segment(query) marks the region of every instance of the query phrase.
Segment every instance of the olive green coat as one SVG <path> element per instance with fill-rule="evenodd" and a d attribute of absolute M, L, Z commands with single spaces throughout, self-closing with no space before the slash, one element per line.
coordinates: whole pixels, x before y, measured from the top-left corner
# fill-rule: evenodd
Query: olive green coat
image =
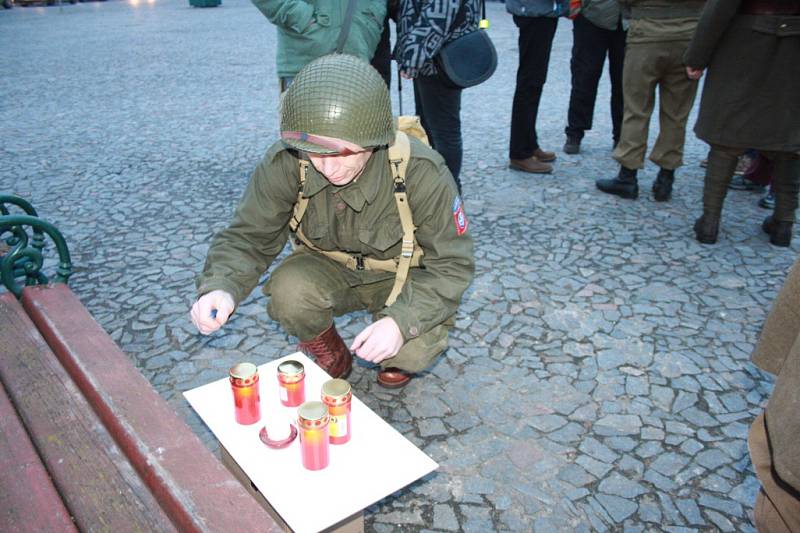
<path fill-rule="evenodd" d="M 696 24 L 706 0 L 620 0 L 623 12 L 631 19 L 626 42 L 630 44 L 659 42 L 688 41 L 694 32 Z"/>
<path fill-rule="evenodd" d="M 754 148 L 767 151 L 800 152 L 800 47 L 800 16 L 750 15 L 737 14 L 741 0 L 710 0 L 703 13 L 684 60 L 691 68 L 708 68 L 695 132 L 698 137 L 710 144 L 739 148 Z"/>
<path fill-rule="evenodd" d="M 800 447 L 797 440 L 800 435 L 800 261 L 797 261 L 789 274 L 781 291 L 775 301 L 765 324 L 753 356 L 754 363 L 762 369 L 777 376 L 775 386 L 766 410 L 766 420 L 775 471 L 784 481 L 800 492 Z"/>
<path fill-rule="evenodd" d="M 253 4 L 277 27 L 277 77 L 294 77 L 300 69 L 313 60 L 335 50 L 349 0 L 252 0 Z M 360 57 L 366 61 L 371 61 L 381 36 L 387 12 L 387 0 L 358 0 L 343 52 Z"/>
<path fill-rule="evenodd" d="M 455 201 L 460 202 L 454 181 L 440 155 L 412 137 L 410 159 L 406 174 L 407 192 L 418 243 L 424 252 L 423 268 L 412 268 L 402 291 L 394 303 L 377 314 L 394 318 L 406 340 L 421 335 L 454 315 L 462 295 L 472 279 L 474 270 L 473 244 L 467 227 L 461 226 L 461 234 L 454 218 Z M 248 295 L 285 245 L 289 234 L 288 225 L 300 189 L 298 155 L 277 141 L 269 150 L 254 172 L 229 227 L 216 235 L 209 250 L 205 267 L 197 282 L 199 295 L 220 288 L 229 292 L 237 303 Z M 402 230 L 394 195 L 387 148 L 383 147 L 375 151 L 358 179 L 343 187 L 335 187 L 310 164 L 304 191 L 309 200 L 300 228 L 312 243 L 324 250 L 337 250 L 379 259 L 389 259 L 399 256 L 401 250 Z M 395 277 L 392 272 L 355 271 L 360 285 Z"/>

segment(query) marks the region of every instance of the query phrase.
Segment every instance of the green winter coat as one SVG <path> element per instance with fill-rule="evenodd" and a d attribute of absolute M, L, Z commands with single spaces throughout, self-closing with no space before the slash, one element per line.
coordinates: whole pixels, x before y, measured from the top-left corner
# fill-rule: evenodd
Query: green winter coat
<path fill-rule="evenodd" d="M 457 221 L 460 202 L 455 184 L 440 155 L 415 139 L 411 139 L 411 157 L 406 173 L 407 193 L 418 243 L 424 252 L 421 268 L 412 268 L 400 295 L 392 305 L 383 309 L 378 315 L 393 317 L 406 340 L 421 335 L 454 315 L 463 293 L 472 280 L 474 269 L 473 244 L 465 220 L 460 226 Z M 237 304 L 248 295 L 285 245 L 289 235 L 288 224 L 300 189 L 298 154 L 277 141 L 269 150 L 254 172 L 229 227 L 215 236 L 208 253 L 205 267 L 197 282 L 199 296 L 218 288 L 230 292 Z M 375 151 L 358 179 L 343 187 L 335 187 L 310 164 L 303 194 L 310 199 L 300 227 L 304 234 L 314 245 L 324 250 L 337 250 L 379 259 L 388 259 L 400 256 L 402 229 L 393 191 L 393 181 L 389 166 L 387 149 L 383 147 Z M 394 272 L 353 271 L 359 285 L 394 278 Z"/>
<path fill-rule="evenodd" d="M 277 73 L 279 77 L 293 77 L 308 63 L 321 56 L 335 51 L 340 32 L 345 16 L 348 0 L 252 0 L 253 4 L 277 27 Z M 358 0 L 343 52 L 360 57 L 367 61 L 371 60 L 381 36 L 387 12 L 387 2 L 383 0 Z"/>
<path fill-rule="evenodd" d="M 643 43 L 681 41 L 689 41 L 693 34 L 704 4 L 706 0 L 620 0 L 621 5 L 630 18 L 630 24 L 627 36 L 627 43 Z"/>
<path fill-rule="evenodd" d="M 695 131 L 698 137 L 710 144 L 739 148 L 753 148 L 768 151 L 800 153 L 800 33 L 800 16 L 755 15 L 739 13 L 740 0 L 710 0 L 698 24 L 697 31 L 685 55 L 686 64 L 695 68 L 708 68 Z"/>

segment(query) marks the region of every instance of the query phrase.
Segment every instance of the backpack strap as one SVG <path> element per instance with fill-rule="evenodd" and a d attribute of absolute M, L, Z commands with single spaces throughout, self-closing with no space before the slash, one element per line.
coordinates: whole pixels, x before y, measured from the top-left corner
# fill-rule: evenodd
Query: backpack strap
<path fill-rule="evenodd" d="M 406 172 L 410 156 L 410 142 L 407 135 L 403 132 L 398 130 L 395 137 L 395 141 L 388 149 L 388 156 L 394 182 L 394 194 L 403 232 L 401 254 L 398 260 L 397 271 L 394 285 L 386 301 L 386 306 L 393 304 L 401 292 L 407 278 L 412 263 L 412 259 L 416 259 L 417 265 L 422 254 L 422 250 L 416 246 L 415 234 L 416 228 L 413 223 L 412 215 L 407 196 L 405 180 Z M 415 248 L 420 252 L 415 254 Z"/>
<path fill-rule="evenodd" d="M 297 233 L 301 221 L 307 207 L 309 199 L 304 196 L 304 188 L 307 176 L 309 161 L 301 159 L 299 161 L 299 178 L 300 184 L 297 201 L 295 203 L 292 217 L 289 222 L 289 229 L 293 232 Z"/>

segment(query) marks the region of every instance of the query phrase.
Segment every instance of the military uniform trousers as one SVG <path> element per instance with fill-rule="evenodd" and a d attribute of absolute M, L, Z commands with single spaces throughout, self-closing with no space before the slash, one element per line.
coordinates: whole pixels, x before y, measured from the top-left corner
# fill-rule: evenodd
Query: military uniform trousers
<path fill-rule="evenodd" d="M 279 322 L 286 331 L 304 341 L 310 340 L 328 328 L 333 322 L 333 317 L 360 310 L 367 310 L 373 314 L 381 310 L 394 284 L 394 274 L 390 273 L 385 279 L 369 283 L 357 284 L 358 277 L 344 266 L 318 253 L 300 248 L 294 252 L 275 269 L 263 290 L 270 298 L 267 308 L 270 317 Z M 447 346 L 448 332 L 455 322 L 451 318 L 416 337 L 406 340 L 397 355 L 380 363 L 383 368 L 396 367 L 408 372 L 420 372 L 431 365 Z"/>
<path fill-rule="evenodd" d="M 775 195 L 775 205 L 773 216 L 776 221 L 795 222 L 795 212 L 798 206 L 798 195 L 800 191 L 800 154 L 785 152 L 759 151 L 762 155 L 775 163 L 772 178 L 772 189 Z M 704 184 L 704 212 L 717 216 L 721 213 L 728 186 L 734 173 L 738 159 L 746 150 L 741 148 L 711 145 Z"/>
<path fill-rule="evenodd" d="M 614 159 L 627 169 L 643 169 L 648 137 L 649 125 L 655 102 L 656 88 L 659 92 L 659 132 L 649 158 L 661 168 L 672 170 L 683 165 L 683 153 L 687 120 L 697 92 L 698 82 L 688 79 L 682 57 L 688 46 L 688 41 L 667 41 L 663 42 L 627 43 L 623 71 L 623 89 L 624 111 L 620 140 L 613 154 Z"/>
<path fill-rule="evenodd" d="M 754 421 L 749 432 L 748 445 L 753 466 L 762 487 L 756 498 L 754 513 L 754 519 L 757 530 L 761 533 L 795 533 L 800 531 L 800 495 L 776 476 L 765 422 L 765 416 L 762 412 Z"/>

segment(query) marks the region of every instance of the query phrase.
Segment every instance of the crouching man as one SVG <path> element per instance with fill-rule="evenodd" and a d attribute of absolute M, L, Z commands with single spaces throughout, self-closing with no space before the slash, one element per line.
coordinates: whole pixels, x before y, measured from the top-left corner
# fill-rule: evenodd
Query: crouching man
<path fill-rule="evenodd" d="M 199 296 L 190 313 L 200 333 L 209 334 L 224 325 L 240 301 L 247 297 L 291 236 L 295 249 L 272 273 L 263 290 L 269 297 L 267 313 L 300 341 L 299 348 L 335 378 L 348 376 L 352 366 L 352 353 L 368 362 L 379 364 L 378 383 L 391 389 L 406 385 L 413 374 L 429 367 L 447 346 L 447 336 L 460 300 L 474 273 L 473 247 L 467 219 L 453 179 L 440 155 L 420 142 L 396 130 L 386 84 L 369 64 L 353 56 L 337 54 L 316 59 L 302 70 L 282 98 L 280 113 L 281 140 L 272 145 L 254 172 L 230 225 L 213 238 L 203 272 L 197 282 Z M 374 320 L 347 346 L 334 327 L 333 317 L 364 308 L 373 313 Z"/>

